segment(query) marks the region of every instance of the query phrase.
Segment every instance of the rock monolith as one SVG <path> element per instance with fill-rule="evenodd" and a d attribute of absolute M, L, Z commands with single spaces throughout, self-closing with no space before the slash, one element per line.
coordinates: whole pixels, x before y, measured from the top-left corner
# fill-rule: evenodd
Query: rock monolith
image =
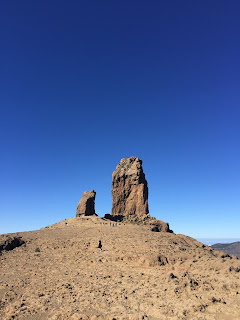
<path fill-rule="evenodd" d="M 82 196 L 82 197 L 79 202 L 77 208 L 76 217 L 83 216 L 81 215 L 87 216 L 96 215 L 95 210 L 95 200 L 96 192 L 93 190 L 89 191 L 85 191 Z"/>
<path fill-rule="evenodd" d="M 127 219 L 127 220 L 142 221 L 149 218 L 148 201 L 148 187 L 143 170 L 142 165 L 142 161 L 137 157 L 131 157 L 129 158 L 123 158 L 117 166 L 115 170 L 112 175 L 112 208 L 111 215 L 114 217 L 118 216 Z"/>

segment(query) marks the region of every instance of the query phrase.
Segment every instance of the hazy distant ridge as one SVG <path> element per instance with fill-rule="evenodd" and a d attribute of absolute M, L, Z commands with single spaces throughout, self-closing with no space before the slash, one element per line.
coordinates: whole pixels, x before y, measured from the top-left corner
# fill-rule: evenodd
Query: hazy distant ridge
<path fill-rule="evenodd" d="M 236 242 L 230 243 L 218 243 L 211 246 L 214 249 L 219 251 L 223 251 L 229 254 L 233 254 L 240 258 L 240 241 Z"/>

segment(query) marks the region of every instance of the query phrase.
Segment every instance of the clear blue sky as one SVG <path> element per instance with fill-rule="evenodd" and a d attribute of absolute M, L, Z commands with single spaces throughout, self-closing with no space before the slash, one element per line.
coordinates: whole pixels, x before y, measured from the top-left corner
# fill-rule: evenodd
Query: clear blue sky
<path fill-rule="evenodd" d="M 122 157 L 136 156 L 141 157 L 149 188 L 149 207 L 151 215 L 168 222 L 174 231 L 196 237 L 240 237 L 240 43 L 240 1 L 111 1 L 20 1 L 1 1 L 0 16 L 1 63 L 0 82 L 0 103 L 1 107 L 0 128 L 1 135 L 0 180 L 0 233 L 37 229 L 75 215 L 77 204 L 84 190 L 96 189 L 96 211 L 101 216 L 111 211 L 111 174 Z"/>

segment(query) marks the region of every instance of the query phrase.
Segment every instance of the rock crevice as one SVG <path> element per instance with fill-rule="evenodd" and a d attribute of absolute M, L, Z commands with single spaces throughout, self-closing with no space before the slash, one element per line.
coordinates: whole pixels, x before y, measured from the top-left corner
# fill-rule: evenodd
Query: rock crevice
<path fill-rule="evenodd" d="M 128 158 L 123 158 L 116 168 L 112 175 L 112 207 L 111 216 L 122 216 L 128 220 L 144 220 L 149 217 L 148 202 L 148 187 L 143 170 L 142 165 L 142 161 L 137 157 L 132 157 Z"/>

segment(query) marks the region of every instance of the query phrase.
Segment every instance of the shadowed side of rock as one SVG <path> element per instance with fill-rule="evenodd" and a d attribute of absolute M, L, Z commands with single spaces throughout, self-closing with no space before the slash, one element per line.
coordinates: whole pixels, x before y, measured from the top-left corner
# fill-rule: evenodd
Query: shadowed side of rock
<path fill-rule="evenodd" d="M 79 202 L 77 208 L 76 217 L 83 216 L 81 215 L 87 216 L 96 215 L 95 210 L 95 200 L 96 192 L 93 190 L 89 191 L 85 191 L 82 196 L 82 197 Z"/>
<path fill-rule="evenodd" d="M 111 212 L 112 216 L 122 216 L 128 220 L 144 220 L 149 217 L 148 202 L 148 188 L 144 173 L 142 167 L 142 161 L 137 157 L 131 157 L 129 158 L 123 158 L 116 168 L 112 175 L 112 210 Z"/>
<path fill-rule="evenodd" d="M 169 228 L 169 224 L 166 222 L 161 221 L 163 220 L 157 220 L 153 218 L 152 217 L 149 221 L 149 223 L 151 227 L 151 231 L 156 232 L 166 232 L 173 233 L 173 231 Z"/>
<path fill-rule="evenodd" d="M 24 245 L 25 245 L 25 241 L 22 240 L 22 237 L 12 237 L 3 235 L 0 240 L 0 253 L 4 250 L 8 251 L 12 250 L 17 247 Z"/>
<path fill-rule="evenodd" d="M 104 218 L 114 221 L 126 221 L 141 224 L 149 225 L 152 232 L 174 232 L 169 228 L 169 224 L 150 216 L 148 206 L 148 186 L 142 166 L 142 161 L 137 157 L 132 157 L 128 158 L 122 158 L 112 175 L 112 208 L 111 215 L 107 214 Z"/>

